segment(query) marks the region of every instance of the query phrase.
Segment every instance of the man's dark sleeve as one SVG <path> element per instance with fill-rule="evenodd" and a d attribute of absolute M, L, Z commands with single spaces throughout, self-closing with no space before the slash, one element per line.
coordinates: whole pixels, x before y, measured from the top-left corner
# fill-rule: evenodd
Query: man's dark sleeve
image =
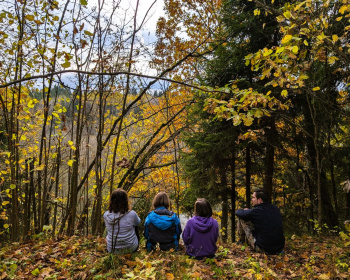
<path fill-rule="evenodd" d="M 241 209 L 238 209 L 235 213 L 236 216 L 240 218 L 245 220 L 249 220 L 251 216 L 252 210 L 252 209 L 245 210 Z"/>

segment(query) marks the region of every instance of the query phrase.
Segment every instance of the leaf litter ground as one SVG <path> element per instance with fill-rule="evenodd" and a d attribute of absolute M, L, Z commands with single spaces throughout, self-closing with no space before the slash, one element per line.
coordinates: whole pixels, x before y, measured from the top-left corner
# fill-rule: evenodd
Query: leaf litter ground
<path fill-rule="evenodd" d="M 10 244 L 2 248 L 0 252 L 0 279 L 155 279 L 308 279 L 350 279 L 350 246 L 338 237 L 316 237 L 308 236 L 287 238 L 286 247 L 283 254 L 276 256 L 267 256 L 263 254 L 252 252 L 247 246 L 234 244 L 220 246 L 215 258 L 198 261 L 186 256 L 183 245 L 178 252 L 164 252 L 156 251 L 148 254 L 143 247 L 135 254 L 118 255 L 108 254 L 105 250 L 104 238 L 74 236 L 57 239 L 42 239 Z"/>

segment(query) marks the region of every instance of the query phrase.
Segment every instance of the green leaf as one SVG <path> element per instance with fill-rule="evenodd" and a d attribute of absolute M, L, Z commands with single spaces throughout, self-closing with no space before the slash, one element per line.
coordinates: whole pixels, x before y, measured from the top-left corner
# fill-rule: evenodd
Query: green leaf
<path fill-rule="evenodd" d="M 38 268 L 37 268 L 30 273 L 35 276 L 39 276 L 40 274 L 40 272 Z"/>
<path fill-rule="evenodd" d="M 288 19 L 291 18 L 291 14 L 290 11 L 287 11 L 283 13 L 284 17 Z"/>
<path fill-rule="evenodd" d="M 52 225 L 44 225 L 43 228 L 44 231 L 52 230 Z"/>
<path fill-rule="evenodd" d="M 70 67 L 71 63 L 68 61 L 64 62 L 66 63 L 61 64 L 62 67 L 66 68 Z"/>
<path fill-rule="evenodd" d="M 285 49 L 284 47 L 277 47 L 276 54 L 283 52 Z"/>
<path fill-rule="evenodd" d="M 88 3 L 88 1 L 86 0 L 80 0 L 81 5 L 82 5 L 86 6 Z"/>
<path fill-rule="evenodd" d="M 294 10 L 295 11 L 299 10 L 301 7 L 302 6 L 304 5 L 306 1 L 302 2 L 295 7 Z"/>
<path fill-rule="evenodd" d="M 16 185 L 14 184 L 10 184 L 10 188 L 13 189 L 17 188 L 16 187 Z"/>
<path fill-rule="evenodd" d="M 91 31 L 86 30 L 84 31 L 85 35 L 89 36 L 93 36 L 93 33 L 89 32 Z"/>
<path fill-rule="evenodd" d="M 248 116 L 244 118 L 243 121 L 245 126 L 249 126 L 252 125 L 252 124 L 254 120 L 251 116 Z"/>
<path fill-rule="evenodd" d="M 34 20 L 34 16 L 32 15 L 27 15 L 26 14 L 25 19 L 29 21 L 33 21 Z"/>
<path fill-rule="evenodd" d="M 263 116 L 263 112 L 259 109 L 257 109 L 254 113 L 254 117 L 259 118 L 261 118 Z"/>

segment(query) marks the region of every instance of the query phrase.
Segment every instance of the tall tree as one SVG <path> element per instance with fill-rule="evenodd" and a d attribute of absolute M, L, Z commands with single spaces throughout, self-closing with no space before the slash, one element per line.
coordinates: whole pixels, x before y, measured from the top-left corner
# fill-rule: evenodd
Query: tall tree
<path fill-rule="evenodd" d="M 139 9 L 137 14 L 121 7 L 119 1 L 111 3 L 98 2 L 95 7 L 87 6 L 87 1 L 66 1 L 64 6 L 56 2 L 10 1 L 1 6 L 0 21 L 0 63 L 1 75 L 0 108 L 6 132 L 7 149 L 1 169 L 1 189 L 11 201 L 11 207 L 6 209 L 9 220 L 4 226 L 9 232 L 13 241 L 32 233 L 50 229 L 54 229 L 53 235 L 64 233 L 74 234 L 77 229 L 98 234 L 102 232 L 102 209 L 106 207 L 108 194 L 112 188 L 119 186 L 140 197 L 150 189 L 173 180 L 179 174 L 172 169 L 175 159 L 171 156 L 179 146 L 176 139 L 183 130 L 186 107 L 193 100 L 187 85 L 174 78 L 179 66 L 193 60 L 193 56 L 206 39 L 193 43 L 190 49 L 184 50 L 171 61 L 158 65 L 154 75 L 150 75 L 144 61 L 153 59 L 153 49 L 144 42 L 143 26 L 151 14 L 152 2 L 147 9 Z M 162 81 L 173 82 L 168 93 L 156 98 L 152 96 L 153 89 Z M 134 95 L 129 94 L 130 88 L 138 89 Z M 35 220 L 29 224 L 24 217 Z M 128 164 L 118 164 L 125 159 Z M 31 212 L 24 214 L 24 208 Z M 182 187 L 179 182 L 177 191 Z M 182 84 L 178 89 L 175 84 Z"/>
<path fill-rule="evenodd" d="M 337 204 L 336 185 L 332 161 L 332 150 L 338 146 L 337 136 L 334 138 L 343 119 L 348 117 L 345 100 L 347 102 L 348 64 L 349 59 L 347 51 L 348 47 L 342 44 L 347 36 L 347 24 L 345 19 L 348 15 L 349 5 L 341 1 L 324 2 L 320 1 L 311 1 L 288 3 L 281 9 L 258 0 L 254 1 L 259 8 L 268 14 L 275 15 L 278 22 L 281 39 L 277 41 L 278 45 L 264 48 L 246 57 L 253 70 L 258 70 L 256 78 L 265 82 L 266 89 L 272 86 L 275 92 L 280 91 L 280 96 L 276 95 L 280 100 L 285 100 L 290 104 L 282 107 L 287 113 L 282 115 L 288 126 L 294 127 L 293 131 L 301 131 L 296 134 L 299 140 L 291 145 L 300 144 L 295 152 L 296 157 L 291 156 L 291 146 L 286 146 L 282 144 L 286 139 L 279 138 L 279 151 L 286 151 L 290 159 L 304 172 L 309 192 L 309 203 L 316 211 L 316 227 L 323 223 L 333 226 L 337 225 L 337 220 L 330 218 L 336 215 L 334 209 Z M 283 122 L 276 120 L 276 130 L 282 132 Z M 224 108 L 219 108 L 218 112 L 224 111 L 229 112 Z M 226 117 L 231 118 L 232 114 L 228 113 Z M 258 92 L 264 92 L 263 88 Z M 290 115 L 296 116 L 290 119 Z M 259 14 L 258 9 L 255 14 Z"/>

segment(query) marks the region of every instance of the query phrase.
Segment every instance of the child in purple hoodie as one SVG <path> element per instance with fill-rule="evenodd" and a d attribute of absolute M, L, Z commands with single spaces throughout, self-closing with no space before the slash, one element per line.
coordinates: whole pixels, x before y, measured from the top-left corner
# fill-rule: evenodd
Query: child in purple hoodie
<path fill-rule="evenodd" d="M 200 260 L 206 257 L 210 258 L 214 257 L 217 250 L 216 243 L 219 235 L 218 222 L 212 218 L 212 210 L 211 206 L 207 200 L 203 198 L 198 198 L 195 203 L 194 210 L 194 217 L 189 220 L 186 225 L 182 235 L 183 240 L 186 246 L 186 252 L 188 255 Z"/>

